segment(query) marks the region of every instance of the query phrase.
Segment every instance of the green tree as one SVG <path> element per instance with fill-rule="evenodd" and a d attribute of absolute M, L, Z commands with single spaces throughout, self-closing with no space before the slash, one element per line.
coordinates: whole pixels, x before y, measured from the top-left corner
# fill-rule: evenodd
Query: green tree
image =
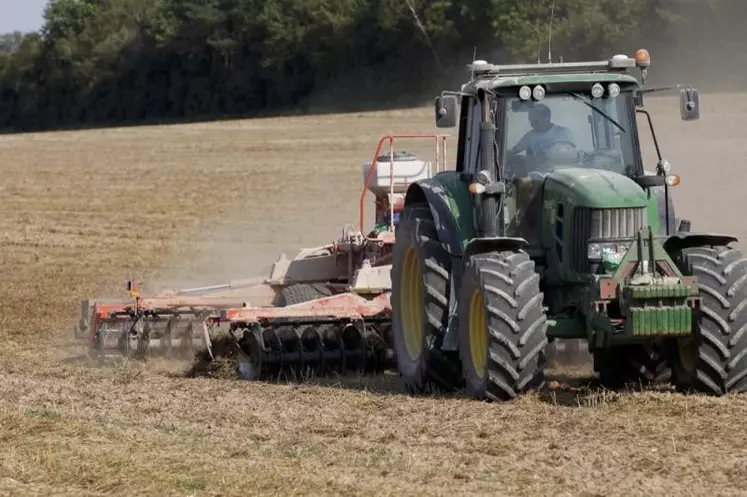
<path fill-rule="evenodd" d="M 686 45 L 697 52 L 696 47 L 731 43 L 739 21 L 747 12 L 747 2 L 734 0 L 410 0 L 51 0 L 44 13 L 45 24 L 38 35 L 10 34 L 0 39 L 0 128 L 14 130 L 47 129 L 60 126 L 239 115 L 309 106 L 312 98 L 333 109 L 414 102 L 413 97 L 462 81 L 462 69 L 476 47 L 478 56 L 499 62 L 547 60 L 550 31 L 553 59 L 599 58 L 654 42 L 681 41 L 681 33 L 697 29 L 704 40 Z"/>

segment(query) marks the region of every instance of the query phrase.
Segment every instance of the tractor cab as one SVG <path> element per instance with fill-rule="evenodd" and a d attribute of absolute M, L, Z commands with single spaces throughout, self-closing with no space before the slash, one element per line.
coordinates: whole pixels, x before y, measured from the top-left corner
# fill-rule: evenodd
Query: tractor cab
<path fill-rule="evenodd" d="M 496 107 L 503 106 L 503 112 L 496 112 L 496 141 L 499 145 L 497 163 L 503 165 L 501 175 L 507 186 L 506 211 L 507 235 L 526 238 L 533 246 L 541 245 L 542 190 L 548 178 L 556 178 L 564 171 L 582 182 L 593 176 L 607 172 L 633 179 L 643 175 L 643 163 L 638 143 L 639 139 L 635 119 L 634 84 L 621 81 L 604 84 L 573 83 L 552 87 L 546 92 L 543 86 L 512 88 L 506 90 L 496 102 Z"/>
<path fill-rule="evenodd" d="M 630 186 L 631 182 L 643 188 L 648 199 L 658 205 L 667 207 L 651 225 L 660 236 L 670 236 L 675 230 L 668 188 L 679 183 L 679 177 L 668 175 L 669 163 L 660 156 L 656 168 L 645 168 L 641 152 L 637 115 L 642 114 L 648 118 L 652 137 L 659 153 L 658 144 L 650 117 L 643 107 L 643 94 L 654 89 L 644 88 L 650 60 L 648 52 L 642 49 L 632 58 L 619 54 L 603 61 L 495 66 L 484 61 L 475 61 L 470 67 L 474 77 L 457 92 L 446 92 L 436 99 L 436 126 L 441 127 L 460 127 L 456 170 L 474 179 L 473 193 L 482 193 L 488 184 L 503 200 L 499 216 L 485 220 L 484 235 L 518 237 L 528 240 L 530 246 L 552 251 L 556 244 L 552 237 L 542 236 L 550 227 L 541 225 L 543 217 L 562 215 L 564 208 L 574 205 L 573 191 L 580 186 L 609 182 Z M 697 119 L 699 115 L 697 90 L 681 89 L 681 112 L 683 120 Z M 569 195 L 568 202 L 551 203 L 543 194 L 550 180 L 559 198 Z M 642 69 L 643 85 L 629 71 L 632 67 Z M 596 191 L 594 195 L 600 195 L 599 208 L 604 204 L 604 191 Z M 631 208 L 638 200 L 628 198 Z M 611 192 L 608 197 L 612 198 L 620 192 Z"/>
<path fill-rule="evenodd" d="M 634 119 L 634 105 L 631 91 L 627 91 L 621 95 L 620 85 L 612 83 L 606 88 L 599 83 L 585 93 L 593 94 L 588 96 L 571 91 L 549 94 L 538 100 L 523 97 L 530 92 L 529 86 L 519 91 L 519 96 L 506 95 L 506 111 L 501 122 L 496 123 L 498 130 L 497 141 L 502 144 L 500 162 L 506 164 L 504 172 L 506 178 L 526 177 L 534 173 L 544 175 L 559 168 L 576 167 L 608 170 L 631 177 L 638 175 L 642 168 L 641 157 L 636 148 L 637 128 L 631 124 Z"/>

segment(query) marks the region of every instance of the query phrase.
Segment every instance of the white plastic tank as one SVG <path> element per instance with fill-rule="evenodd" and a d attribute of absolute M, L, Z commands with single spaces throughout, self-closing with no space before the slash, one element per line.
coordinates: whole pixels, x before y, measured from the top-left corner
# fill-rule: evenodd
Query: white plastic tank
<path fill-rule="evenodd" d="M 404 152 L 394 152 L 393 159 L 388 152 L 377 157 L 376 167 L 368 187 L 371 192 L 382 195 L 391 192 L 390 187 L 393 182 L 393 193 L 405 193 L 408 185 L 421 179 L 427 179 L 431 174 L 431 163 L 422 160 L 412 153 Z M 364 184 L 373 165 L 369 162 L 363 165 L 363 178 Z"/>

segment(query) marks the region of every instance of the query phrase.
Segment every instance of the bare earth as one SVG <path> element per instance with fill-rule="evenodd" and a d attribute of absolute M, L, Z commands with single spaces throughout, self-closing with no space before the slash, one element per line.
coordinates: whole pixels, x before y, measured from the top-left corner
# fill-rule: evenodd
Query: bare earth
<path fill-rule="evenodd" d="M 281 252 L 332 241 L 346 223 L 356 223 L 362 162 L 370 159 L 379 136 L 385 132 L 432 131 L 432 108 L 421 110 L 0 137 L 1 169 L 0 268 L 2 272 L 0 330 L 5 345 L 0 353 L 0 495 L 393 495 L 744 495 L 747 487 L 747 400 L 738 397 L 714 398 L 676 395 L 665 388 L 646 392 L 602 392 L 576 381 L 555 383 L 548 392 L 503 405 L 473 402 L 464 398 L 412 398 L 401 394 L 397 376 L 329 380 L 323 385 L 258 384 L 229 380 L 186 379 L 179 376 L 187 364 L 159 362 L 96 367 L 81 361 L 71 339 L 81 299 L 97 295 L 122 295 L 128 277 L 143 281 L 150 287 L 212 282 L 258 274 Z M 730 232 L 743 239 L 747 236 L 742 168 L 747 146 L 741 134 L 747 126 L 747 96 L 702 94 L 703 114 L 699 123 L 681 123 L 676 100 L 649 100 L 663 151 L 684 179 L 675 192 L 679 216 L 693 220 L 693 229 Z M 648 134 L 643 134 L 648 158 L 655 160 Z"/>

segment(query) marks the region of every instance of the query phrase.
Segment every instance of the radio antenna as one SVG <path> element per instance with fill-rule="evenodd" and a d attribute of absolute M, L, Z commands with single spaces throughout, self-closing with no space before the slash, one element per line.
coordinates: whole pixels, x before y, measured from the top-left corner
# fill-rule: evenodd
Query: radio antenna
<path fill-rule="evenodd" d="M 540 27 L 540 15 L 541 11 L 540 7 L 541 7 L 540 0 L 535 0 L 536 10 L 536 30 L 538 39 L 537 42 L 538 43 L 537 48 L 537 64 L 541 64 L 541 53 L 542 37 Z"/>
<path fill-rule="evenodd" d="M 551 12 L 548 30 L 548 63 L 552 63 L 552 41 L 553 27 L 554 13 L 556 2 L 556 0 L 552 0 Z"/>
<path fill-rule="evenodd" d="M 473 55 L 471 67 L 471 80 L 475 79 L 474 78 L 475 73 L 475 69 L 474 64 L 476 60 L 476 54 L 477 48 L 476 45 L 473 49 Z"/>

